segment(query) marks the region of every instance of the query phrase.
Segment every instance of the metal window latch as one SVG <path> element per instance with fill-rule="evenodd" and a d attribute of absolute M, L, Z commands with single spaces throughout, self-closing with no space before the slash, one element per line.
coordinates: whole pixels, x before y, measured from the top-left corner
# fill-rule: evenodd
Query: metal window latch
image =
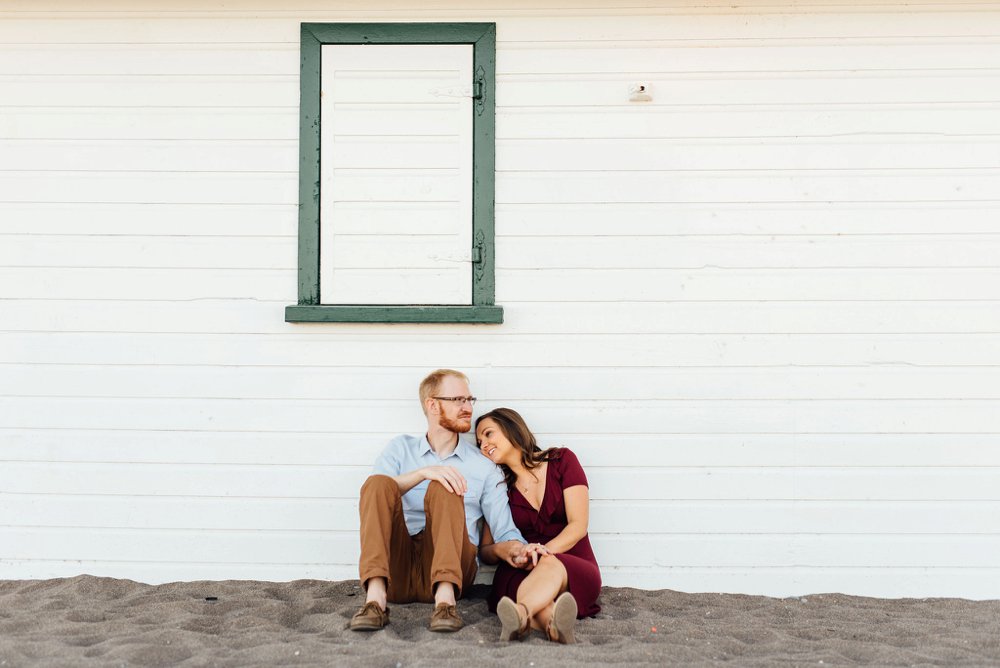
<path fill-rule="evenodd" d="M 474 243 L 472 249 L 472 263 L 475 282 L 482 281 L 485 275 L 486 264 L 485 263 L 486 255 L 485 251 L 486 239 L 484 232 L 481 229 L 476 231 L 474 238 Z"/>
<path fill-rule="evenodd" d="M 481 117 L 484 112 L 486 107 L 486 73 L 484 68 L 480 65 L 476 70 L 473 82 L 473 95 L 472 97 L 476 115 Z"/>

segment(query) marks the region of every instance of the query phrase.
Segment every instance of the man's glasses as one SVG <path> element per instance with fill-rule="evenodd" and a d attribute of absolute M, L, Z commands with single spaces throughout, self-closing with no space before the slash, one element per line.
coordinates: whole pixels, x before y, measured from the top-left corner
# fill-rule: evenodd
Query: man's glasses
<path fill-rule="evenodd" d="M 445 397 L 441 397 L 435 396 L 433 398 L 438 400 L 459 403 L 457 404 L 461 405 L 467 402 L 471 405 L 475 405 L 477 398 L 473 396 Z"/>

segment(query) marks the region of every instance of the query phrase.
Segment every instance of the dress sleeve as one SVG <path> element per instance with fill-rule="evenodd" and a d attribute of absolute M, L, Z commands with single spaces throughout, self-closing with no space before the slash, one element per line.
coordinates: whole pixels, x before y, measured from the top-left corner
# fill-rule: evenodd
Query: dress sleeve
<path fill-rule="evenodd" d="M 567 448 L 564 448 L 558 461 L 560 462 L 562 477 L 562 485 L 564 489 L 578 485 L 589 486 L 586 475 L 575 454 Z"/>

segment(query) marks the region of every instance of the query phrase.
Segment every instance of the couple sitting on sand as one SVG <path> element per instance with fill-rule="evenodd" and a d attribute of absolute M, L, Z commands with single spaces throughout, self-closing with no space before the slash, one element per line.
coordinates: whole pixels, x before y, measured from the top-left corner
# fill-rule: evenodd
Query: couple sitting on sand
<path fill-rule="evenodd" d="M 455 632 L 464 626 L 455 603 L 474 581 L 478 557 L 487 564 L 498 563 L 488 603 L 501 619 L 501 641 L 520 640 L 536 628 L 554 642 L 573 643 L 576 618 L 597 614 L 601 577 L 587 534 L 589 507 L 588 481 L 575 455 L 565 447 L 541 450 L 521 416 L 511 409 L 497 408 L 476 420 L 476 448 L 459 437 L 470 430 L 475 397 L 471 396 L 467 377 L 458 371 L 443 369 L 431 373 L 420 385 L 419 396 L 428 423 L 425 437 L 402 435 L 392 440 L 375 463 L 373 474 L 363 485 L 360 498 L 361 538 L 360 580 L 366 591 L 366 602 L 350 621 L 352 631 L 381 630 L 389 621 L 388 603 L 434 602 L 430 631 Z"/>

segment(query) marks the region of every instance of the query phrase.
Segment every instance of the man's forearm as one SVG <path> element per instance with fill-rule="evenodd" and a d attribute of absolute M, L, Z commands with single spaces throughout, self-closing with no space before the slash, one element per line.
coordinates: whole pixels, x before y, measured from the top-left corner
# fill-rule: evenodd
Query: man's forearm
<path fill-rule="evenodd" d="M 480 557 L 486 564 L 494 564 L 501 560 L 513 565 L 515 555 L 519 555 L 523 545 L 520 541 L 513 540 L 493 544 L 485 545 L 480 548 Z"/>
<path fill-rule="evenodd" d="M 393 477 L 399 488 L 401 494 L 405 494 L 425 479 L 421 468 L 416 470 L 412 471 Z"/>

